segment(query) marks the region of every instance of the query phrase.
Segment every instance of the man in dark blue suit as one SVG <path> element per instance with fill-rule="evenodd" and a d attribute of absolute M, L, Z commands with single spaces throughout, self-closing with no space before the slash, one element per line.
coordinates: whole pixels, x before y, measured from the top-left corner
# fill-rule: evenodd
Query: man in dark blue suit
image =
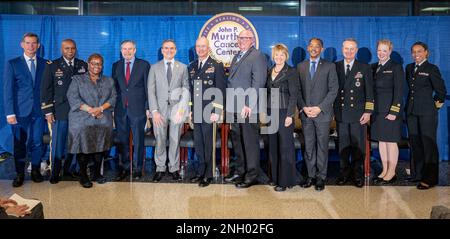
<path fill-rule="evenodd" d="M 114 119 L 119 141 L 118 147 L 119 157 L 119 163 L 121 170 L 117 176 L 115 181 L 120 181 L 126 178 L 130 173 L 130 160 L 129 137 L 130 131 L 132 132 L 133 144 L 133 175 L 134 179 L 140 179 L 142 175 L 143 160 L 145 156 L 144 138 L 145 134 L 144 128 L 149 115 L 147 97 L 147 78 L 149 73 L 150 65 L 147 61 L 135 57 L 136 49 L 136 45 L 134 41 L 130 40 L 126 40 L 121 43 L 121 53 L 123 58 L 113 64 L 112 71 L 112 76 L 115 82 L 117 94 L 117 101 L 114 113 Z"/>
<path fill-rule="evenodd" d="M 24 51 L 24 55 L 10 60 L 6 63 L 3 85 L 4 108 L 7 119 L 7 123 L 11 125 L 14 137 L 13 152 L 16 170 L 17 175 L 13 182 L 13 187 L 19 187 L 24 183 L 25 164 L 25 160 L 27 156 L 27 151 L 30 151 L 32 159 L 31 160 L 32 166 L 31 177 L 34 182 L 42 182 L 43 180 L 40 170 L 44 119 L 40 106 L 40 81 L 47 61 L 35 54 L 40 46 L 39 37 L 34 33 L 26 33 L 21 40 L 21 46 Z"/>

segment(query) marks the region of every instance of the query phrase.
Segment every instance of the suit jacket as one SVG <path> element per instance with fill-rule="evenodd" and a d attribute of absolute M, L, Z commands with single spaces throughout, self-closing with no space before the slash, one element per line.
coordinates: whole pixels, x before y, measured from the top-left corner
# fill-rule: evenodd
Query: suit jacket
<path fill-rule="evenodd" d="M 197 108 L 196 104 L 199 103 L 200 104 L 200 108 L 203 111 L 208 104 L 213 103 L 213 107 L 216 109 L 214 113 L 221 114 L 224 109 L 224 100 L 226 87 L 225 74 L 223 64 L 215 60 L 210 57 L 209 56 L 205 63 L 200 70 L 198 67 L 198 59 L 190 63 L 188 68 L 189 76 L 189 84 L 191 95 L 191 111 L 196 108 Z M 215 88 L 219 90 L 222 94 L 222 99 L 216 98 L 212 100 L 203 99 L 203 95 L 209 88 Z M 200 116 L 200 118 L 203 118 L 203 112 Z"/>
<path fill-rule="evenodd" d="M 336 68 L 334 64 L 323 59 L 320 59 L 315 73 L 312 80 L 310 76 L 310 61 L 309 59 L 302 62 L 297 65 L 297 71 L 299 72 L 300 86 L 300 95 L 298 98 L 298 106 L 300 111 L 305 107 L 317 106 L 321 109 L 321 113 L 315 118 L 312 120 L 319 122 L 324 122 L 331 121 L 333 116 L 333 103 L 335 100 L 338 90 L 338 82 Z M 302 112 L 301 115 L 302 120 L 306 120 L 306 114 Z"/>
<path fill-rule="evenodd" d="M 370 65 L 356 61 L 355 59 L 347 80 L 345 76 L 344 60 L 335 63 L 339 82 L 339 86 L 338 95 L 334 104 L 335 116 L 336 121 L 349 123 L 358 122 L 363 113 L 372 113 L 374 109 L 374 105 L 372 71 Z"/>
<path fill-rule="evenodd" d="M 148 95 L 147 80 L 150 68 L 150 64 L 146 61 L 141 59 L 135 58 L 131 72 L 129 81 L 127 86 L 125 77 L 126 73 L 125 64 L 125 60 L 122 59 L 114 63 L 112 69 L 112 78 L 114 79 L 117 95 L 117 100 L 115 110 L 115 114 L 121 114 L 119 115 L 127 114 L 130 118 L 144 117 L 148 108 Z M 129 104 L 126 106 L 126 101 Z"/>
<path fill-rule="evenodd" d="M 48 61 L 44 71 L 44 74 L 41 82 L 40 93 L 41 109 L 44 114 L 53 113 L 56 120 L 67 120 L 70 108 L 66 94 L 72 79 L 72 76 L 86 73 L 88 69 L 87 63 L 79 59 L 75 58 L 73 62 L 73 71 L 67 64 L 63 57 L 61 57 L 53 61 Z"/>
<path fill-rule="evenodd" d="M 238 62 L 237 58 L 240 52 L 236 55 L 234 57 L 230 66 L 230 73 L 228 78 L 227 87 L 235 89 L 240 88 L 244 90 L 251 88 L 256 89 L 256 94 L 258 97 L 259 89 L 265 87 L 266 83 L 267 75 L 267 62 L 265 56 L 258 50 L 252 46 L 241 58 Z M 226 111 L 233 113 L 240 113 L 244 105 L 237 105 L 234 95 L 230 94 L 232 92 L 227 92 L 227 97 Z M 256 99 L 256 102 L 250 102 L 247 96 L 244 104 L 252 109 L 252 114 L 257 112 L 257 104 L 258 99 Z M 233 104 L 229 104 L 230 100 L 234 100 L 236 102 Z M 244 94 L 239 94 L 242 96 Z"/>
<path fill-rule="evenodd" d="M 150 111 L 152 112 L 156 110 L 160 112 L 166 120 L 170 116 L 168 110 L 176 105 L 177 108 L 185 111 L 186 115 L 188 114 L 188 104 L 190 96 L 189 92 L 188 75 L 187 66 L 179 61 L 175 61 L 172 72 L 172 78 L 169 86 L 163 59 L 155 64 L 150 69 L 148 79 L 148 98 Z"/>
<path fill-rule="evenodd" d="M 390 114 L 394 115 L 399 116 L 402 105 L 403 95 L 403 90 L 404 74 L 403 69 L 401 65 L 396 63 L 392 59 L 383 64 L 377 73 L 378 63 L 372 64 L 372 70 L 374 75 L 373 79 L 374 89 L 374 101 L 375 99 L 374 112 L 377 113 Z"/>
<path fill-rule="evenodd" d="M 408 64 L 406 67 L 406 77 L 409 89 L 406 107 L 406 111 L 407 115 L 411 114 L 420 115 L 429 115 L 436 114 L 438 110 L 435 105 L 435 101 L 444 102 L 447 93 L 444 81 L 441 76 L 439 69 L 436 65 L 432 64 L 425 60 L 419 67 L 414 74 L 415 63 Z"/>
<path fill-rule="evenodd" d="M 16 114 L 16 117 L 25 117 L 33 113 L 42 117 L 42 113 L 40 107 L 40 85 L 43 72 L 46 64 L 46 60 L 38 56 L 36 58 L 36 72 L 35 81 L 33 82 L 32 76 L 23 55 L 12 59 L 6 63 L 3 82 L 3 91 L 5 116 Z"/>
<path fill-rule="evenodd" d="M 275 66 L 274 66 L 268 71 L 267 82 L 268 97 L 267 106 L 273 109 L 272 104 L 274 104 L 275 108 L 282 109 L 287 109 L 287 116 L 294 117 L 296 107 L 299 94 L 299 82 L 298 80 L 299 76 L 295 68 L 292 67 L 287 64 L 285 64 L 276 77 L 272 80 L 271 72 Z M 272 89 L 279 89 L 279 100 L 276 100 L 271 92 Z"/>

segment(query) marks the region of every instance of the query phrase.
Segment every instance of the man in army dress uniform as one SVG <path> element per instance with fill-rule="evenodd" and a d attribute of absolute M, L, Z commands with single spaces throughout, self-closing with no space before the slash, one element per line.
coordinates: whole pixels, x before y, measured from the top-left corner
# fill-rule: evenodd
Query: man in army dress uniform
<path fill-rule="evenodd" d="M 223 111 L 224 94 L 226 86 L 223 64 L 216 61 L 209 56 L 209 41 L 204 37 L 200 37 L 196 42 L 195 49 L 199 59 L 191 62 L 188 68 L 189 76 L 189 86 L 191 94 L 191 118 L 194 123 L 194 141 L 195 151 L 200 163 L 198 170 L 197 175 L 191 179 L 191 182 L 198 183 L 200 187 L 206 187 L 211 183 L 213 175 L 212 172 L 212 153 L 213 141 L 212 143 L 213 129 L 212 122 L 218 122 Z M 210 100 L 209 91 L 213 94 L 214 100 Z M 213 108 L 207 108 L 209 104 Z M 206 110 L 205 115 L 203 110 Z"/>
<path fill-rule="evenodd" d="M 68 127 L 68 119 L 69 105 L 66 94 L 71 81 L 72 76 L 86 73 L 88 68 L 87 63 L 79 59 L 75 58 L 76 52 L 76 44 L 74 40 L 70 39 L 66 39 L 62 41 L 61 47 L 62 57 L 52 61 L 48 61 L 45 69 L 43 78 L 41 82 L 41 108 L 45 116 L 47 121 L 51 126 L 52 137 L 51 144 L 51 172 L 50 183 L 55 184 L 60 181 L 61 160 L 65 157 L 64 168 L 64 174 L 69 173 L 71 162 L 72 164 L 73 154 L 66 154 L 66 147 Z"/>
<path fill-rule="evenodd" d="M 342 185 L 352 178 L 356 187 L 361 187 L 364 185 L 362 165 L 365 155 L 365 143 L 367 123 L 370 121 L 370 116 L 374 109 L 372 71 L 369 65 L 357 61 L 355 57 L 358 50 L 356 40 L 350 38 L 344 40 L 342 48 L 344 59 L 336 63 L 336 70 L 338 75 L 339 87 L 338 94 L 334 105 L 335 117 L 337 123 L 338 141 L 338 146 L 340 158 L 340 176 L 337 182 L 338 185 Z M 350 155 L 352 160 L 350 165 Z"/>

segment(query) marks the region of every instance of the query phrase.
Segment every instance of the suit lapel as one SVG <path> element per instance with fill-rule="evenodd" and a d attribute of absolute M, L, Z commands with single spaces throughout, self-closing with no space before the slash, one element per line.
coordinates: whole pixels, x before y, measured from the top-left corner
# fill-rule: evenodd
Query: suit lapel
<path fill-rule="evenodd" d="M 236 73 L 238 69 L 241 64 L 250 53 L 252 50 L 253 52 L 254 47 L 252 46 L 241 58 L 237 63 L 237 55 L 233 58 L 232 65 L 232 71 L 230 73 L 230 79 Z M 239 51 L 238 55 L 240 53 Z"/>
<path fill-rule="evenodd" d="M 133 68 L 131 69 L 130 78 L 128 84 L 128 86 L 131 86 L 132 84 L 136 84 L 138 76 L 137 78 L 138 71 L 137 73 L 137 71 L 139 68 L 139 63 L 136 57 L 133 65 Z M 123 68 L 123 65 L 122 66 Z"/>
<path fill-rule="evenodd" d="M 33 81 L 31 73 L 29 69 L 26 61 L 23 55 L 21 57 L 22 66 L 28 77 L 27 77 L 32 83 L 33 85 Z"/>

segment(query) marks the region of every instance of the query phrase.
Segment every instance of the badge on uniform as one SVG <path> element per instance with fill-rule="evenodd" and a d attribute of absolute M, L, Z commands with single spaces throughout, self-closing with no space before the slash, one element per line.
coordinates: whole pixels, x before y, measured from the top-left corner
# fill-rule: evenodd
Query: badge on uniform
<path fill-rule="evenodd" d="M 356 88 L 357 87 L 360 87 L 361 85 L 360 80 L 359 82 L 359 78 L 355 79 L 357 80 L 355 83 Z"/>
<path fill-rule="evenodd" d="M 383 71 L 383 73 L 393 73 L 393 71 Z"/>
<path fill-rule="evenodd" d="M 57 83 L 60 87 L 61 86 L 63 85 L 63 81 L 62 80 L 58 80 Z"/>
<path fill-rule="evenodd" d="M 204 83 L 205 85 L 209 82 L 205 80 Z"/>
<path fill-rule="evenodd" d="M 213 81 L 211 80 L 209 80 L 208 83 L 209 85 L 213 85 Z"/>
<path fill-rule="evenodd" d="M 363 78 L 363 74 L 362 76 L 361 72 L 357 72 L 356 76 L 355 74 L 355 79 Z"/>
<path fill-rule="evenodd" d="M 85 73 L 86 71 L 84 67 L 85 66 L 81 66 L 81 67 L 78 71 L 78 73 Z"/>
<path fill-rule="evenodd" d="M 429 76 L 429 74 L 424 72 L 419 72 L 418 75 L 425 76 Z"/>
<path fill-rule="evenodd" d="M 56 72 L 55 73 L 55 77 L 61 77 L 65 74 L 64 73 L 61 69 L 58 68 Z"/>
<path fill-rule="evenodd" d="M 210 67 L 204 72 L 207 73 L 214 73 L 215 69 L 214 67 Z"/>

